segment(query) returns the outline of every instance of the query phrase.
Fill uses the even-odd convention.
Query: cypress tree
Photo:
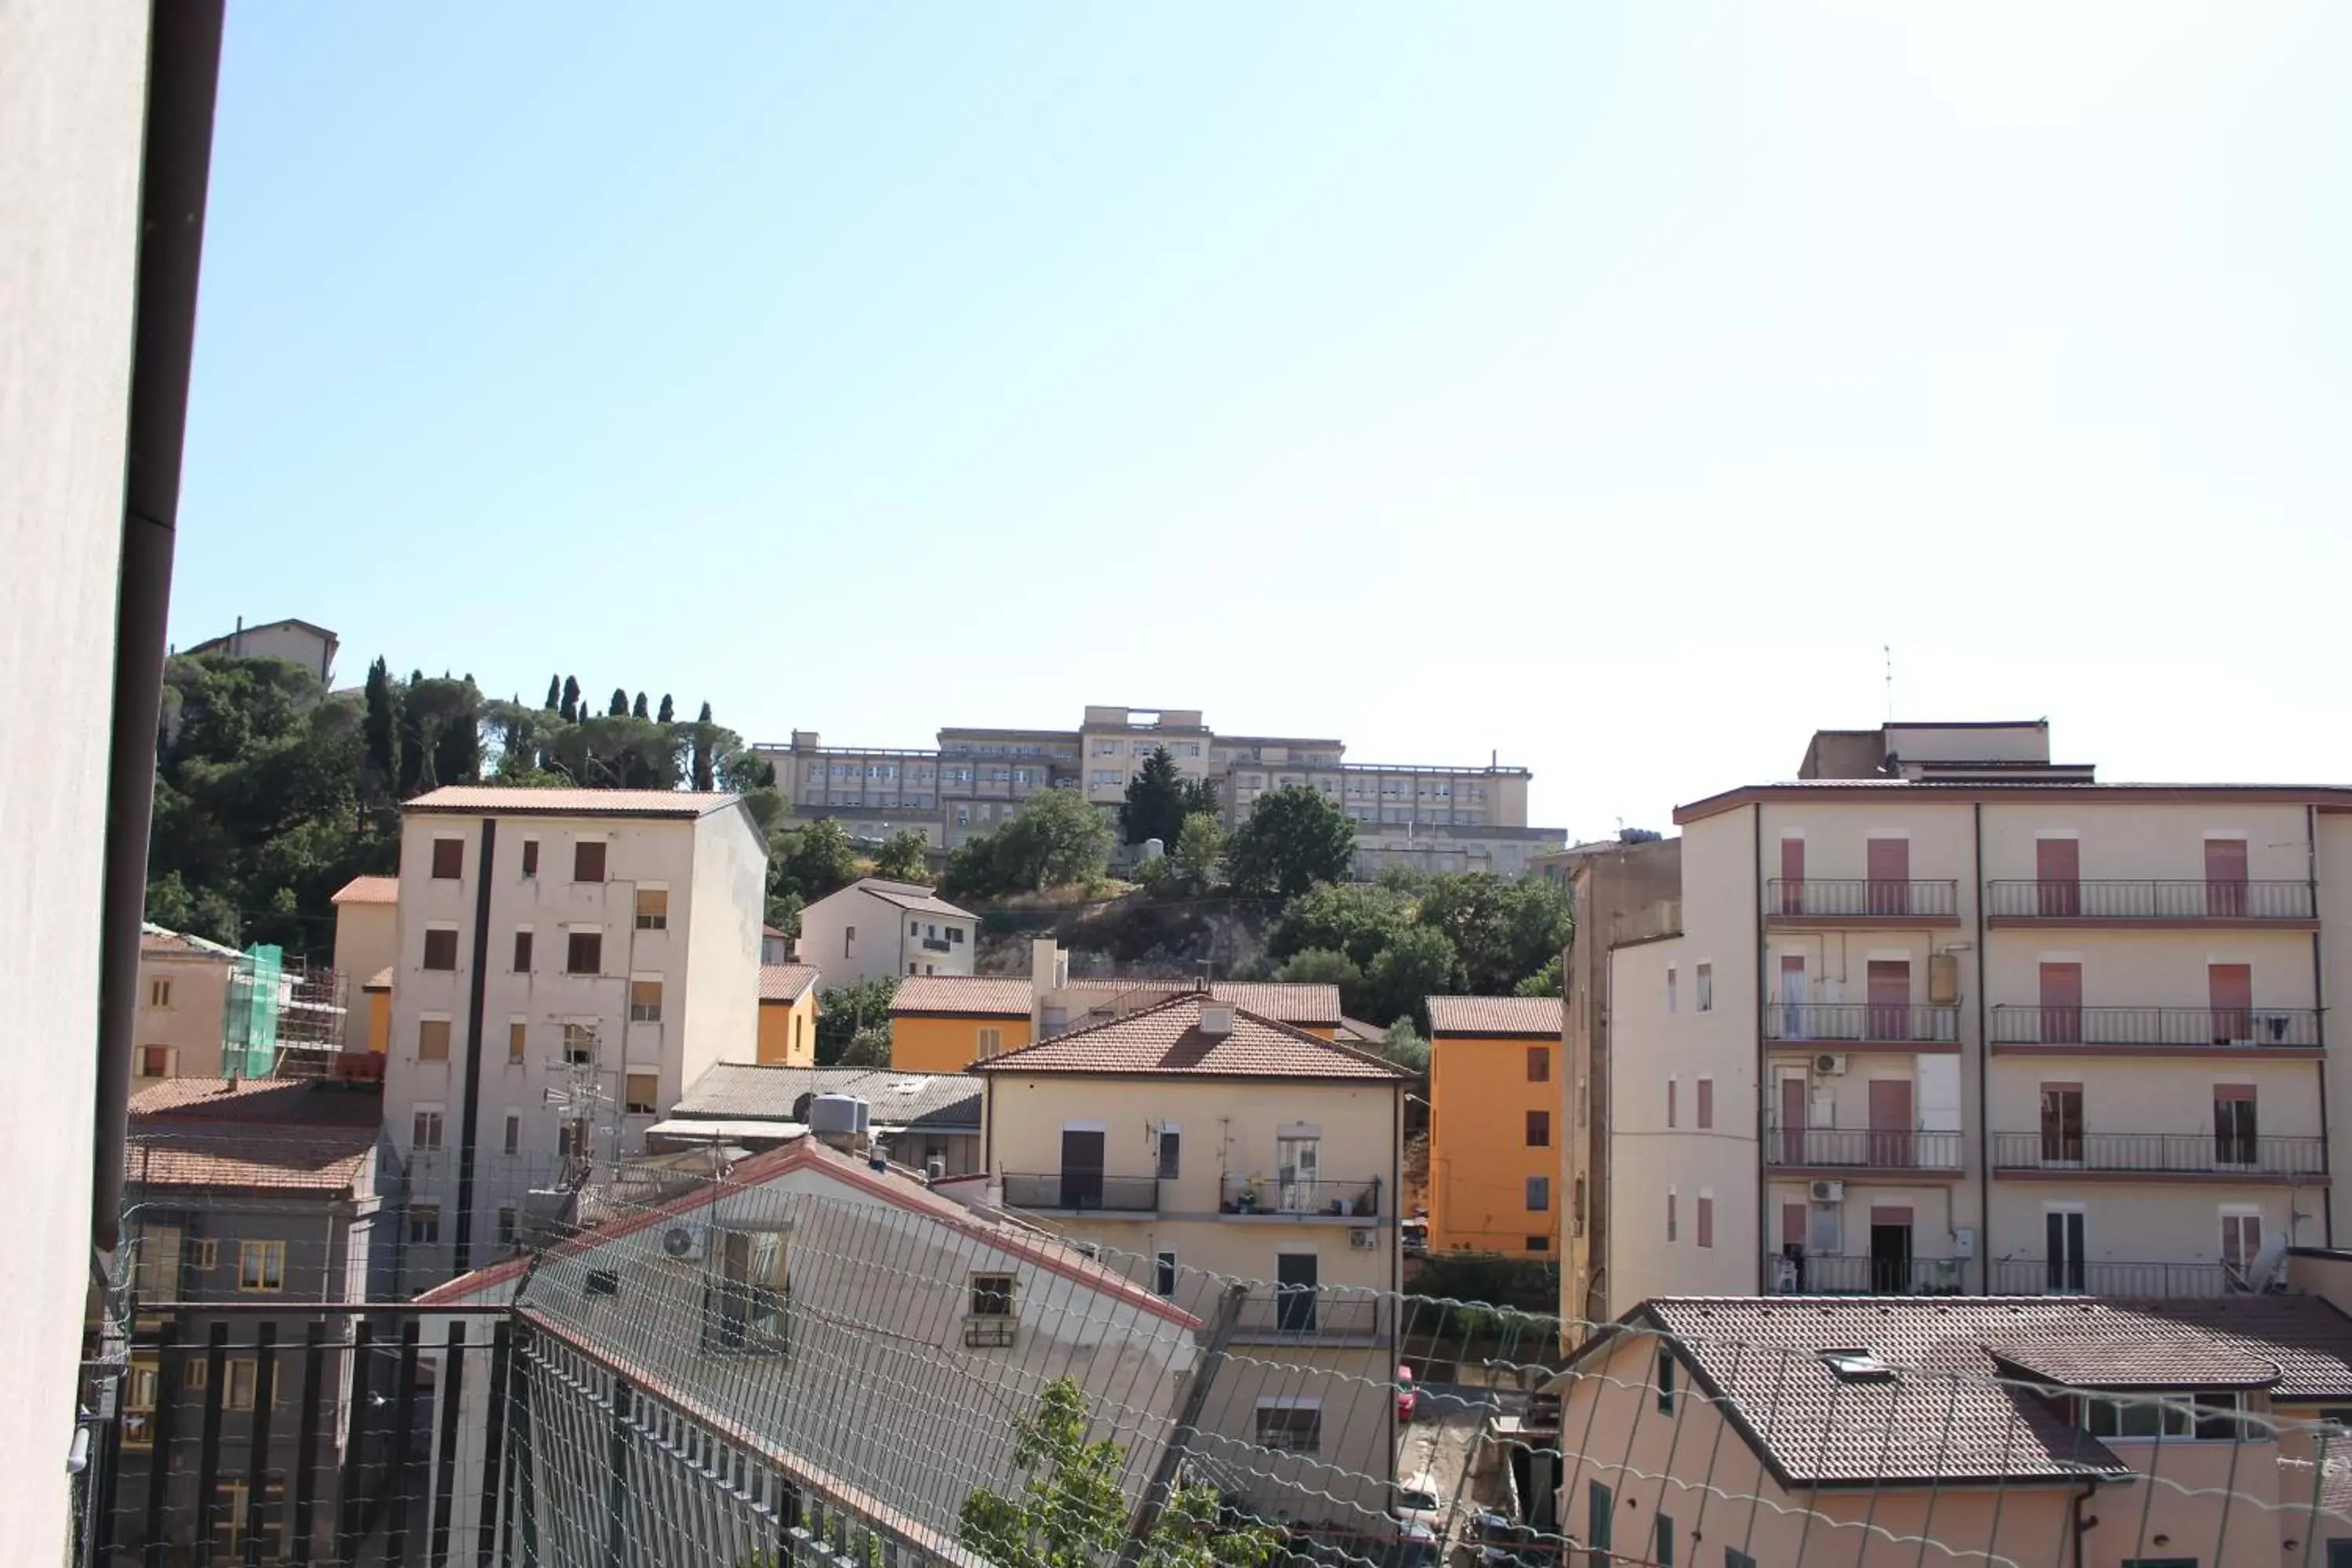
[[[624,689],[616,687],[612,695],[608,707],[608,717],[623,717],[627,715],[629,710],[628,696]]]
[[[562,719],[568,723],[576,722],[580,716],[581,692],[575,678],[567,676],[563,683],[559,711]]]
[[[544,708],[551,711],[560,711],[562,700],[560,677],[551,676]]]
[[[399,746],[398,740],[398,700],[392,685],[385,659],[380,656],[369,667],[365,688],[365,742],[367,762],[387,793],[395,789],[398,780]]]
[[[674,722],[674,707],[671,696],[666,693],[661,700],[657,713],[657,722],[667,725]]]
[[[638,720],[646,720],[649,716],[647,699],[645,692],[639,691],[635,698],[632,709],[632,716]]]

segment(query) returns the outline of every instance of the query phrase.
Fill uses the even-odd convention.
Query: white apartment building
[[[1609,1316],[1653,1296],[1766,1291],[2211,1296],[2241,1289],[2263,1243],[2335,1246],[2330,1129],[2347,1127],[2346,1075],[2326,1073],[2326,999],[2352,983],[2352,788],[2098,784],[2090,766],[2052,763],[2044,722],[1988,725],[1905,725],[1817,735],[1797,782],[1736,788],[1680,808],[1679,899],[1663,922],[1629,910],[1581,909],[1583,930],[1611,945],[1599,980],[1583,956],[1570,965],[1569,1095],[1606,1130],[1587,1151],[1602,1246],[1571,1250],[1563,1307],[1578,1317]],[[1571,1188],[1586,1188],[1571,1138]]]
[[[968,975],[973,973],[978,917],[942,900],[928,886],[864,877],[803,909],[796,961],[819,969],[825,990],[887,976],[902,977],[921,974]]]
[[[763,835],[734,795],[460,786],[439,789],[406,803],[404,818],[385,1106],[388,1134],[409,1167],[412,1200],[405,1283],[425,1285],[499,1255],[519,1233],[528,1191],[587,1161],[636,1152],[648,1128],[715,1062],[755,1062],[765,854]]]

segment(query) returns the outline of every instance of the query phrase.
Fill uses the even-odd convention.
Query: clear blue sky
[[[233,5],[224,64],[173,631],[183,645],[248,619],[299,616],[339,630],[347,680],[374,655],[535,699],[553,671],[701,702],[751,737],[916,746],[941,722],[1072,726],[1087,701],[1198,707],[1229,731],[1339,734],[1363,762],[1502,758],[1535,768],[1538,820],[1591,836],[1743,780],[1789,775],[1812,728],[1879,721],[1885,644],[1906,718],[2051,717],[2060,752],[2124,778],[2352,778],[2342,690],[2352,510],[2352,5]]]

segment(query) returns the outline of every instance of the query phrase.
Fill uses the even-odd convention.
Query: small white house
[[[885,976],[972,974],[978,917],[939,898],[929,887],[866,877],[810,905],[803,910],[796,961],[819,968],[825,990]]]

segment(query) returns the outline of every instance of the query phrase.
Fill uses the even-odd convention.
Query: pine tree
[[[580,717],[581,691],[575,678],[567,676],[563,682],[559,712],[567,724],[576,722]]]
[[[628,697],[624,688],[615,687],[609,702],[607,712],[610,717],[625,717],[628,712]]]
[[[647,699],[646,692],[640,691],[635,697],[632,711],[633,716],[638,720],[646,720],[649,716]]]
[[[559,677],[551,675],[546,700],[544,706],[549,711],[560,711],[562,700],[561,692],[561,680]]]
[[[667,725],[674,722],[674,706],[671,695],[665,693],[660,701],[657,715],[657,722]]]

